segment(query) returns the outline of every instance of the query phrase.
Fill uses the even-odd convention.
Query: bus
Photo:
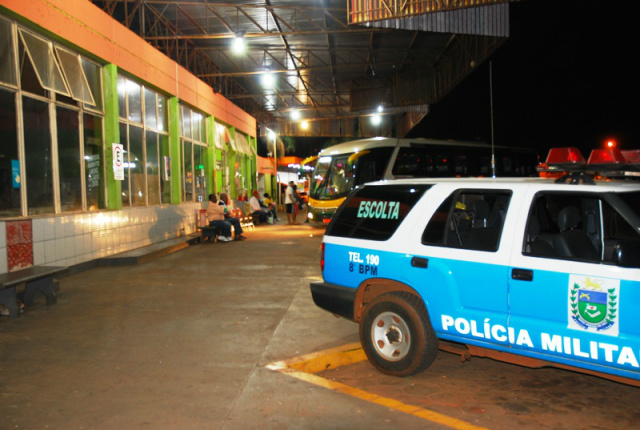
[[[538,155],[532,149],[489,145],[481,142],[459,141],[418,138],[392,138],[377,137],[338,144],[321,150],[316,160],[309,188],[308,217],[310,221],[328,223],[337,209],[351,191],[358,186],[367,182],[388,179],[411,177],[521,177],[537,175]],[[495,166],[492,165],[492,148],[495,155]]]

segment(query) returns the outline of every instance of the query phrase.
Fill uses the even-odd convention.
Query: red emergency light
[[[621,152],[627,164],[631,164],[640,165],[640,149],[635,149],[637,150],[622,150]]]
[[[579,149],[574,147],[567,147],[565,148],[551,148],[547,157],[546,164],[551,165],[585,165],[585,160],[581,153]]]
[[[590,166],[607,166],[618,167],[627,163],[622,153],[619,149],[611,147],[609,148],[593,149],[589,157],[588,164]]]
[[[640,150],[632,150],[622,151],[615,147],[602,148],[592,150],[587,163],[577,147],[566,147],[564,148],[554,148],[550,149],[546,162],[539,165],[537,169],[542,177],[554,177],[566,181],[568,176],[570,180],[580,177],[581,181],[586,174],[592,177],[640,177]]]

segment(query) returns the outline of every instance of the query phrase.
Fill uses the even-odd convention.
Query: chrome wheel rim
[[[376,317],[371,328],[371,335],[374,347],[378,353],[385,359],[389,361],[400,361],[408,355],[411,345],[411,341],[409,328],[404,319],[394,312],[383,312]]]

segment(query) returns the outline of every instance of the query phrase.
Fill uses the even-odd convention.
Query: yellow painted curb
[[[265,367],[322,387],[333,390],[376,404],[409,414],[439,424],[458,430],[489,430],[484,427],[480,427],[455,418],[413,405],[403,403],[394,399],[384,397],[344,384],[326,379],[316,374],[322,371],[352,364],[366,360],[366,356],[359,343],[353,343],[344,346],[306,355],[283,361],[274,362]]]

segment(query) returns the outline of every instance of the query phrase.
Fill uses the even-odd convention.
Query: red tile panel
[[[6,221],[7,264],[9,272],[29,267],[33,265],[33,253],[32,230],[31,220],[25,220],[21,221]]]

